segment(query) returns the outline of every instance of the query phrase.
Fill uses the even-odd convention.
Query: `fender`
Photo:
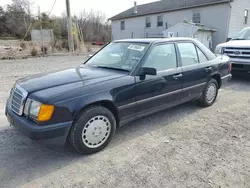
[[[72,119],[73,120],[81,110],[90,105],[100,103],[105,101],[111,103],[115,108],[118,112],[118,108],[115,103],[113,97],[110,93],[110,90],[105,90],[97,93],[93,93],[88,95],[79,96],[75,98],[72,98],[68,100],[59,102],[55,104],[58,107],[67,107],[71,115]]]

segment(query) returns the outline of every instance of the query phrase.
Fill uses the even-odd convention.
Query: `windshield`
[[[126,71],[131,71],[138,63],[142,57],[146,50],[149,44],[145,43],[139,43],[119,42],[114,42],[116,43],[111,43],[104,48],[84,64],[91,66],[99,67],[103,68],[118,69]]]
[[[250,28],[246,28],[244,29],[234,38],[231,40],[250,40]]]

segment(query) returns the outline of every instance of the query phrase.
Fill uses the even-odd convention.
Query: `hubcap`
[[[90,148],[96,148],[100,146],[105,143],[109,136],[111,131],[111,124],[109,120],[104,116],[96,116],[92,118],[91,118],[85,125],[82,132],[82,140],[85,145]]]
[[[209,101],[209,103],[213,102],[216,96],[216,91],[217,93],[216,89],[217,91],[216,85],[213,83],[211,83],[208,87],[206,94],[206,99],[208,103]]]

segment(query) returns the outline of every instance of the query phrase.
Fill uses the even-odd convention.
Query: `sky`
[[[80,11],[85,9],[85,10],[89,11],[92,9],[95,11],[100,11],[102,12],[109,18],[121,12],[130,8],[134,5],[134,0],[70,0],[71,8],[71,14],[74,15],[78,15]],[[54,2],[54,0],[30,0],[30,2],[35,2],[32,5],[33,13],[36,13],[38,9],[37,7],[40,6],[41,10],[41,12],[50,12]],[[66,11],[66,9],[65,0],[56,0],[56,2],[54,8],[52,12],[52,15],[61,15],[61,13]],[[12,3],[12,0],[0,0],[0,6],[5,6]],[[143,4],[155,1],[158,1],[156,0],[137,0],[137,4]]]

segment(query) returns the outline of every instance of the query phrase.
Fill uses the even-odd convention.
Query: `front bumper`
[[[244,62],[232,62],[232,73],[235,75],[248,75],[249,77],[250,73],[250,60],[248,63]]]
[[[18,129],[21,133],[30,138],[34,140],[38,140],[41,141],[46,144],[53,145],[64,145],[66,142],[66,140],[72,124],[72,122],[64,122],[64,123],[42,126],[40,126],[22,116],[19,116],[12,111],[9,106],[7,101],[5,115],[6,113],[7,118],[11,125],[12,126]]]

